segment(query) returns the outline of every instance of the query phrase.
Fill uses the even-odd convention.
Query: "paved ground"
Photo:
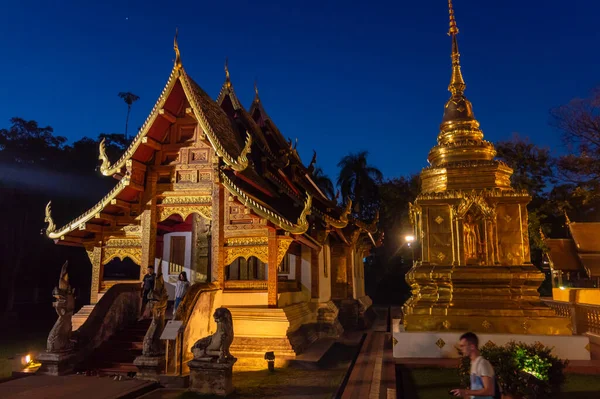
[[[0,384],[0,398],[5,399],[23,399],[27,398],[44,399],[107,399],[117,398],[133,392],[139,391],[152,386],[154,384],[148,382],[132,379],[126,379],[119,381],[115,381],[109,377],[89,377],[81,375],[72,375],[59,377],[35,375],[30,377],[22,378],[10,381]]]

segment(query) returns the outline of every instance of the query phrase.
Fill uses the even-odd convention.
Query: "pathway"
[[[7,399],[39,398],[48,399],[74,399],[78,398],[93,399],[111,399],[125,397],[135,397],[155,388],[155,383],[132,379],[125,379],[117,381],[109,377],[89,377],[82,375],[72,375],[56,377],[51,376],[34,375],[30,377],[21,378],[0,384],[0,398]]]

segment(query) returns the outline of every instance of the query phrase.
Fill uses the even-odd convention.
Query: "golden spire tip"
[[[454,11],[453,7],[452,0],[448,0],[449,14],[450,19],[449,26],[449,30],[448,35],[455,35],[459,33],[458,26],[457,28],[456,20],[454,15]]]
[[[182,66],[178,44],[177,38],[178,36],[178,28],[176,28],[176,32],[174,38],[174,44],[173,44],[176,57],[174,62],[174,66],[178,69],[180,69]]]

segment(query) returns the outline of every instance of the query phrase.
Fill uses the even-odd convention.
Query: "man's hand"
[[[467,397],[467,395],[466,390],[462,389],[454,389],[450,391],[454,396],[459,397]]]

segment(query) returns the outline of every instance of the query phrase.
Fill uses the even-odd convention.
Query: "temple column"
[[[345,253],[346,263],[346,298],[351,299],[349,298],[354,298],[354,252],[352,247],[346,246],[344,249]]]
[[[195,274],[194,280],[203,282],[207,281],[209,261],[209,235],[210,223],[199,214],[193,213],[192,218],[191,255],[191,269]]]
[[[101,288],[102,280],[103,267],[102,262],[102,243],[101,241],[95,246],[86,246],[85,248],[88,256],[92,265],[92,276],[90,296],[90,304],[96,304],[98,301],[98,295]]]
[[[157,174],[149,171],[147,175],[146,190],[144,194],[144,209],[141,216],[141,224],[142,234],[141,239],[142,253],[140,265],[140,280],[142,280],[145,273],[145,269],[149,266],[154,266],[156,254],[157,217],[157,207],[156,192]],[[162,265],[157,266],[162,268]]]
[[[311,298],[319,299],[319,282],[320,278],[319,265],[319,256],[320,252],[314,249],[311,249]]]
[[[278,254],[278,246],[277,233],[275,229],[269,227],[268,238],[268,307],[277,307],[277,300],[278,294],[277,290],[278,274],[278,266],[277,262]]]
[[[223,288],[225,279],[225,254],[224,245],[225,241],[224,234],[224,222],[225,196],[224,187],[220,184],[215,183],[213,187],[213,198],[211,232],[210,244],[212,249],[210,254],[211,272],[211,280],[215,282],[219,287]]]
[[[302,276],[302,246],[300,246],[300,253],[298,254],[294,254],[295,262],[295,279],[296,281],[301,282]]]

